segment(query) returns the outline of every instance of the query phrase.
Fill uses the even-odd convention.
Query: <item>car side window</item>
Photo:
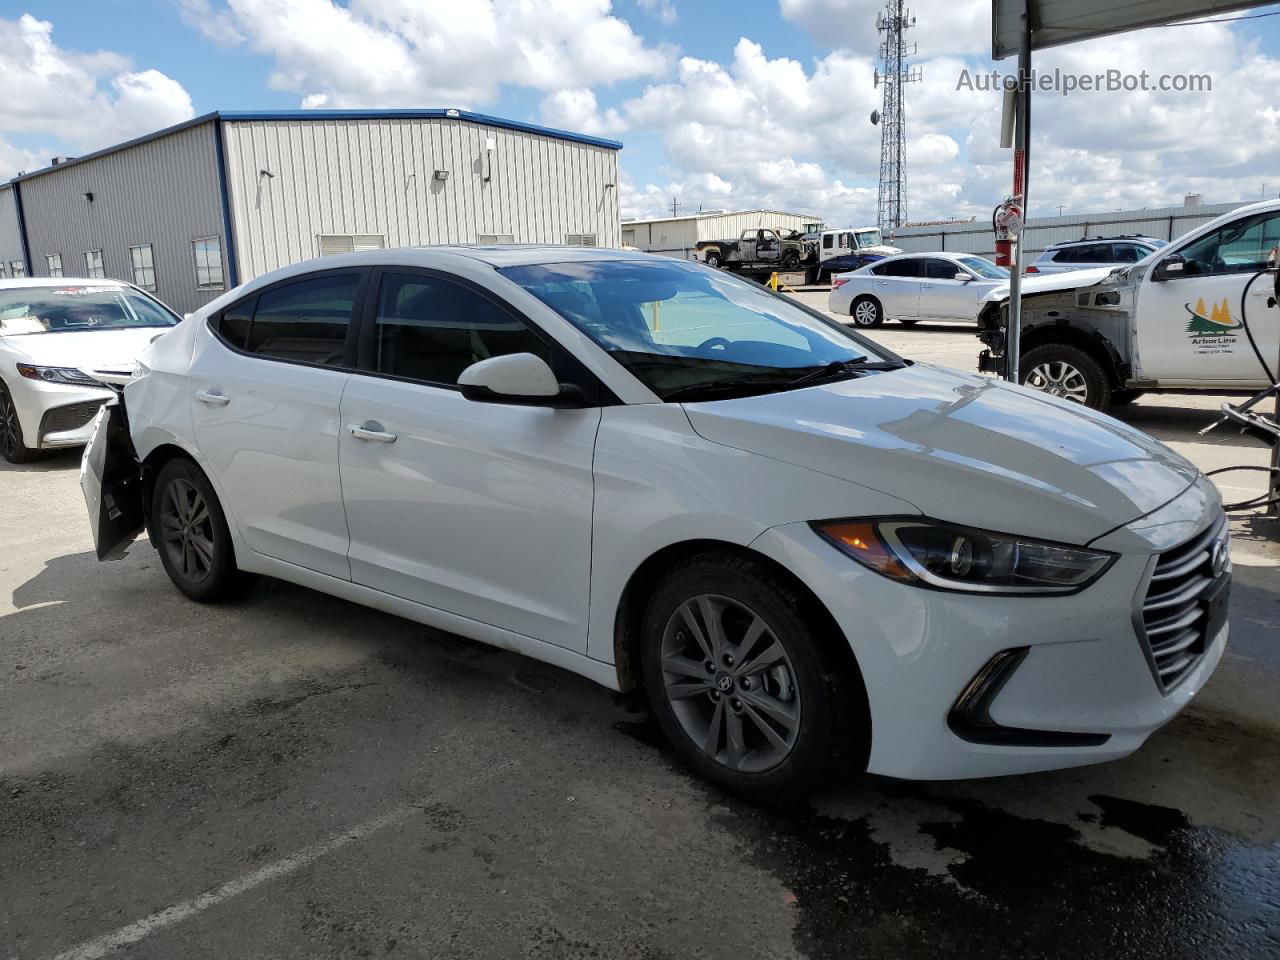
[[[1193,241],[1178,251],[1185,263],[1184,275],[1206,275],[1248,272],[1257,272],[1267,267],[1269,258],[1280,242],[1280,213],[1262,213],[1237,220]]]
[[[1073,263],[1110,263],[1112,254],[1111,244],[1099,243],[1082,246],[1075,248]]]
[[[1136,245],[1127,243],[1117,243],[1113,245],[1113,261],[1119,263],[1136,263],[1145,255],[1145,251]]]
[[[310,277],[271,288],[224,311],[219,322],[219,334],[230,345],[247,353],[265,357],[326,366],[344,366],[347,336],[351,324],[359,278],[358,274],[336,274]]]
[[[931,259],[926,262],[926,278],[934,280],[953,280],[957,272],[966,272],[959,266],[953,262],[939,259]]]
[[[886,264],[884,275],[893,277],[908,278],[917,278],[921,276],[920,261],[913,259],[894,260]]]
[[[441,385],[456,385],[459,375],[472,364],[496,356],[529,352],[551,362],[549,346],[522,321],[469,287],[444,279],[413,274],[386,274],[382,275],[375,320],[372,366],[376,372]]]
[[[1057,264],[1065,264],[1075,262],[1075,250],[1072,248],[1062,248],[1050,253],[1048,259]]]

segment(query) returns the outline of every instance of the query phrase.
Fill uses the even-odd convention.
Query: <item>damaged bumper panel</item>
[[[91,435],[83,455],[80,474],[80,484],[84,496],[94,540],[97,558],[101,561],[121,559],[127,554],[128,548],[145,527],[142,472],[130,435],[123,397],[118,397],[105,403],[93,421]]]

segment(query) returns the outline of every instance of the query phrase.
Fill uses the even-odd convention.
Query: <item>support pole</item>
[[[1015,171],[1015,183],[1020,181],[1022,190],[1021,204],[1023,224],[1017,240],[1015,257],[1011,277],[1005,351],[1006,355],[1006,379],[1014,384],[1019,381],[1021,306],[1021,284],[1025,261],[1025,240],[1029,215],[1029,167],[1031,83],[1030,78],[1031,56],[1031,25],[1029,0],[1025,0],[1022,15],[1023,22],[1022,41],[1018,59],[1018,80],[1019,92],[1015,135],[1015,167],[1020,163],[1020,169]]]

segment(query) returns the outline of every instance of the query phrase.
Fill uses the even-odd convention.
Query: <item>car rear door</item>
[[[921,281],[921,258],[904,258],[887,261],[872,268],[874,274],[873,291],[882,304],[884,315],[891,319],[918,317]]]
[[[574,650],[585,652],[590,566],[594,443],[601,415],[599,406],[571,410],[465,400],[457,386],[458,375],[474,362],[499,355],[529,351],[548,360],[563,380],[574,363],[562,349],[497,297],[478,285],[444,273],[396,267],[377,272],[364,315],[359,372],[352,376],[342,399],[339,450],[353,580],[374,589]]]
[[[218,313],[198,332],[188,379],[194,438],[224,504],[249,548],[264,555],[336,577],[349,580],[347,529],[338,472],[339,404],[355,358],[355,313],[367,281],[366,269],[338,269],[303,275],[262,289]]]

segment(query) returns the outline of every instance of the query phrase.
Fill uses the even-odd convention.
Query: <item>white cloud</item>
[[[672,25],[678,21],[678,15],[673,3],[668,0],[638,0],[639,6],[658,18],[659,21],[665,25]]]
[[[656,75],[666,68],[671,58],[667,50],[647,45],[626,21],[612,15],[610,0],[470,0],[464,5],[413,0],[352,0],[345,6],[331,0],[228,0],[225,6],[205,0],[184,0],[214,18],[220,35],[234,31],[253,49],[272,57],[276,67],[269,81],[276,89],[296,91],[306,107],[322,104],[333,107],[470,106],[496,101],[504,86],[524,86],[546,91],[574,90]]]
[[[919,57],[929,58],[953,53],[976,54],[990,52],[991,6],[989,0],[948,0],[944,3],[923,3],[914,9],[915,25],[905,32],[907,42],[917,44]],[[881,35],[876,30],[877,14],[885,9],[883,0],[778,0],[782,16],[803,26],[818,44],[826,48],[842,48],[860,55],[875,56]]]
[[[0,19],[0,62],[4,62],[4,96],[0,98],[0,131],[45,134],[77,150],[88,151],[190,118],[195,113],[190,97],[179,83],[157,70],[133,71],[129,59],[113,52],[80,53],[59,48],[52,40],[53,24],[25,14],[15,21]],[[31,151],[19,150],[6,141],[0,148],[0,177],[47,163],[48,156],[31,157]]]
[[[600,136],[611,136],[626,130],[628,125],[617,109],[611,107],[601,113],[595,94],[588,88],[559,90],[544,98],[540,105],[541,118],[548,126]]]

